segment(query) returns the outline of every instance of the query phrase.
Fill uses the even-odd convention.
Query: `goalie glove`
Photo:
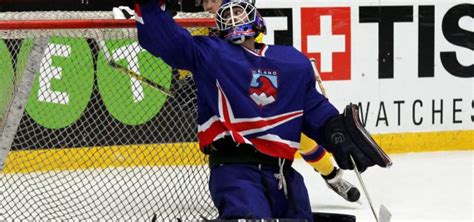
[[[114,19],[134,19],[135,17],[135,11],[134,11],[127,6],[120,6],[118,7],[113,7],[112,11]]]
[[[335,117],[327,122],[324,129],[324,135],[326,144],[325,148],[332,153],[339,166],[343,169],[354,169],[350,156],[353,158],[360,172],[366,171],[365,169],[376,164],[382,167],[387,167],[392,165],[392,162],[388,156],[378,145],[373,139],[360,122],[358,112],[357,106],[350,104],[346,106],[346,107],[343,113]]]
[[[177,14],[177,12],[181,10],[180,3],[178,0],[135,0],[136,5],[139,4],[146,4],[153,1],[154,2],[160,7],[162,11],[166,11],[165,10],[173,17]]]

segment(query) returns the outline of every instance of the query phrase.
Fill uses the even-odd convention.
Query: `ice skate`
[[[335,192],[346,200],[350,202],[354,202],[358,201],[360,197],[360,193],[357,187],[356,187],[352,184],[342,178],[343,172],[343,171],[339,169],[335,169],[336,171],[336,175],[332,178],[331,179],[325,178],[326,184]]]

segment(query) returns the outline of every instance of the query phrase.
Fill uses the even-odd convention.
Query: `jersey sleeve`
[[[176,68],[194,71],[196,70],[196,66],[203,55],[212,51],[199,44],[198,40],[194,39],[192,35],[185,29],[178,25],[165,9],[166,5],[159,5],[156,1],[152,0],[144,4],[136,4],[135,6],[138,36],[139,44],[145,49],[155,56],[160,57],[169,65]]]
[[[337,109],[330,103],[328,99],[317,91],[316,86],[316,82],[315,78],[314,73],[308,60],[308,68],[306,73],[305,90],[305,101],[304,105],[303,126],[302,131],[306,135],[320,144],[324,144],[324,139],[323,128],[326,122],[339,114]]]

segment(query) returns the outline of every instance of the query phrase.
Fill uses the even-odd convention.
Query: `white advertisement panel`
[[[321,75],[330,100],[341,110],[351,102],[359,105],[362,119],[368,130],[374,133],[394,133],[472,130],[474,118],[474,41],[474,5],[468,1],[378,1],[374,0],[342,1],[302,0],[298,1],[278,0],[257,0],[257,7],[267,22],[268,32],[263,41],[269,44],[287,44],[292,45],[310,57],[316,58],[318,69]]]

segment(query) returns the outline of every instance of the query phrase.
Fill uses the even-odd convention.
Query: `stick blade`
[[[353,215],[345,214],[329,213],[319,212],[315,212],[317,213],[313,213],[313,220],[316,222],[356,222],[356,217]]]
[[[379,212],[379,222],[390,222],[392,214],[391,216],[391,214],[387,208],[382,204],[380,207]]]

